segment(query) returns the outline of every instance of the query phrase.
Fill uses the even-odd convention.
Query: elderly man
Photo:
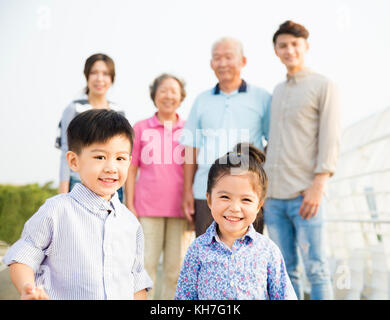
[[[280,248],[285,259],[287,270],[298,298],[304,297],[300,279],[298,249],[301,254],[308,280],[311,284],[311,299],[332,299],[333,295],[324,245],[324,228],[323,221],[325,206],[324,192],[327,180],[335,171],[339,146],[341,126],[338,92],[334,84],[325,77],[312,71],[305,66],[305,56],[309,47],[307,40],[309,33],[303,26],[291,21],[285,21],[275,33],[273,39],[275,53],[287,69],[287,79],[278,85],[274,90],[271,110],[270,133],[265,167],[269,180],[268,196],[264,209],[265,223],[270,237]]]
[[[218,80],[217,86],[202,93],[196,98],[187,121],[180,141],[185,147],[184,180],[184,194],[182,208],[185,215],[188,220],[195,223],[196,236],[202,235],[213,220],[206,199],[206,193],[208,173],[210,166],[216,159],[232,149],[237,142],[249,142],[263,150],[263,141],[268,139],[269,115],[271,96],[266,90],[247,84],[241,77],[241,70],[246,64],[246,60],[241,43],[237,40],[232,38],[223,38],[214,43],[212,50],[212,55],[210,64]],[[255,227],[258,231],[262,231],[262,216],[259,222]]]

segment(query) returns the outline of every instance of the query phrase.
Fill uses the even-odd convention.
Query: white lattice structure
[[[336,299],[390,299],[390,148],[390,107],[365,119],[348,128],[343,132],[338,166],[336,174],[329,180],[328,201],[327,232],[328,253],[332,267],[335,293]]]

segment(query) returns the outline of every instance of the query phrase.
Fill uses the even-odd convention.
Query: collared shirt
[[[136,123],[134,127],[135,136],[131,163],[139,167],[140,171],[139,177],[136,183],[134,198],[134,206],[139,216],[154,217],[169,217],[184,218],[181,208],[181,204],[183,191],[183,175],[184,147],[178,143],[184,123],[177,114],[177,122],[171,127],[166,126],[158,120],[156,113],[153,117]]]
[[[33,216],[26,222],[21,238],[11,246],[3,259],[4,263],[8,265],[17,262],[27,265],[33,269],[35,274],[36,285],[42,285],[51,299],[133,299],[134,293],[138,291],[152,286],[152,282],[144,268],[144,242],[142,229],[137,219],[119,200],[116,193],[109,202],[91,191],[81,184],[76,184],[70,193],[57,195],[47,200]]]
[[[313,72],[306,68],[288,77],[286,81],[279,84],[274,90],[271,109],[270,133],[265,167],[269,180],[268,197],[282,199],[289,199],[297,197],[302,191],[307,189],[313,181],[315,174],[322,173],[330,173],[331,175],[335,172],[339,148],[341,129],[340,105],[338,91],[334,84],[323,76]]]
[[[63,112],[60,123],[60,146],[61,150],[60,165],[60,181],[69,181],[70,177],[80,180],[80,177],[78,173],[71,170],[68,165],[66,158],[66,153],[68,152],[67,129],[72,119],[78,114],[93,108],[89,103],[88,97],[85,93],[77,100],[72,101],[65,109]],[[109,108],[113,110],[122,113],[124,116],[124,112],[115,104],[109,101]]]
[[[193,190],[195,199],[206,199],[207,180],[210,167],[215,160],[233,149],[236,144],[240,142],[249,142],[253,144],[258,148],[263,149],[263,139],[268,140],[269,116],[269,112],[271,101],[271,95],[264,89],[249,85],[243,80],[239,89],[227,94],[219,89],[219,85],[212,89],[201,93],[196,99],[190,113],[180,139],[182,145],[198,148],[197,163],[198,167],[195,176]]]
[[[217,225],[215,220],[203,235],[199,236],[191,245],[186,254],[179,277],[175,298],[177,300],[272,300],[297,299],[293,288],[287,273],[284,261],[279,249],[270,239],[256,232],[251,224],[247,233],[241,238],[236,240],[230,250],[219,238],[216,229]]]

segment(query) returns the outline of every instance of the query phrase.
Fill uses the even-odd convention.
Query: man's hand
[[[36,287],[29,283],[26,283],[23,287],[21,291],[21,300],[49,300],[49,298],[43,287],[40,286]]]
[[[302,202],[301,206],[299,210],[299,213],[303,219],[309,219],[313,217],[317,214],[322,198],[326,182],[330,175],[327,173],[322,174],[317,174],[314,179],[310,187],[306,190],[302,192],[304,198]]]
[[[195,213],[194,204],[194,199],[193,195],[192,190],[190,191],[184,191],[182,205],[182,210],[186,218],[191,224],[194,222],[194,218],[193,217]]]

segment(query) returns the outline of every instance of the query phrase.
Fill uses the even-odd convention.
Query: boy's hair
[[[279,26],[279,28],[275,33],[273,37],[273,43],[275,46],[277,38],[277,37],[282,34],[288,34],[292,35],[296,37],[301,37],[305,39],[308,39],[309,35],[309,31],[302,25],[294,22],[290,20],[287,20]]]
[[[92,109],[78,114],[70,123],[67,130],[68,146],[69,150],[74,152],[80,154],[83,148],[95,143],[103,143],[115,136],[122,135],[128,138],[132,148],[134,132],[133,129],[127,119],[121,114],[113,110],[101,109]]]
[[[248,143],[238,143],[234,148],[234,152],[229,152],[214,162],[209,171],[207,186],[207,192],[210,194],[217,181],[223,176],[227,174],[232,174],[232,170],[237,170],[242,173],[246,170],[251,173],[252,173],[255,178],[253,185],[254,189],[258,193],[260,201],[264,200],[267,192],[268,184],[268,179],[262,164],[265,162],[265,155],[261,150]]]

